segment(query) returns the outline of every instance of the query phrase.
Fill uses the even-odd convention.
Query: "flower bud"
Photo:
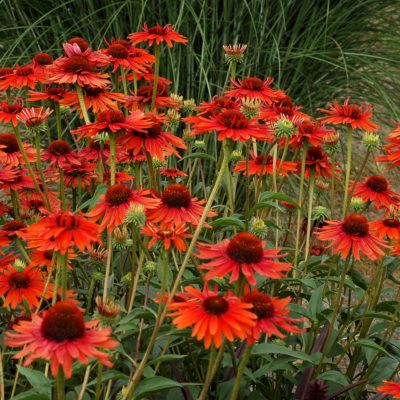
[[[194,145],[193,143],[193,147],[195,150],[199,150],[204,151],[206,148],[205,141],[203,140],[195,140]]]
[[[250,232],[252,233],[261,239],[264,239],[267,233],[268,229],[263,219],[257,217],[253,217],[250,222]]]
[[[143,205],[138,203],[131,203],[127,212],[124,219],[124,223],[127,224],[132,224],[136,227],[138,228],[144,226],[146,221],[146,216],[145,209]]]
[[[193,99],[188,99],[183,101],[183,111],[187,113],[187,112],[191,112],[196,106],[195,100]]]
[[[148,261],[144,264],[143,269],[143,273],[145,276],[149,276],[154,274],[157,269],[157,263],[153,261]]]
[[[379,149],[381,144],[379,134],[372,132],[365,132],[363,138],[362,142],[365,147],[369,150],[372,150]]]
[[[234,44],[232,45],[223,45],[223,49],[225,54],[225,61],[228,63],[242,63],[244,58],[244,54],[247,48],[247,44]]]
[[[274,127],[276,137],[280,138],[284,137],[288,137],[295,133],[296,130],[292,122],[285,118],[282,118],[275,122]]]
[[[350,205],[356,213],[360,212],[364,209],[365,205],[365,204],[361,197],[352,197],[350,203]]]

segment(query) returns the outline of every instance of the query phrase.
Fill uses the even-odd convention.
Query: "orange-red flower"
[[[358,182],[355,187],[354,192],[354,196],[361,197],[364,202],[370,201],[374,204],[376,208],[389,208],[391,205],[399,203],[400,197],[398,194],[391,190],[391,187],[388,182],[383,176],[379,175],[374,175],[369,177],[363,182]]]
[[[257,156],[252,152],[251,155],[251,159],[248,163],[248,171],[249,175],[256,175],[261,176],[269,174],[273,174],[274,168],[273,156],[261,154]],[[283,161],[277,158],[275,164],[275,171],[281,175],[288,176],[288,173],[297,171],[297,163],[288,161]],[[234,168],[234,172],[240,172],[245,174],[247,169],[246,160],[240,160]]]
[[[105,195],[100,196],[100,202],[95,207],[95,208],[87,213],[88,218],[93,221],[97,221],[102,218],[100,226],[103,231],[107,227],[108,232],[112,232],[113,228],[120,226],[123,222],[127,212],[131,205],[135,203],[140,204],[147,210],[156,208],[161,203],[158,199],[151,197],[151,192],[148,190],[133,190],[121,183],[118,183],[108,188],[108,189]]]
[[[86,86],[82,88],[85,106],[87,110],[92,110],[96,114],[110,110],[118,110],[118,103],[124,103],[127,97],[124,94],[116,92],[111,92],[107,91],[107,87],[103,88]],[[79,100],[77,92],[73,91],[65,93],[60,101],[61,105],[67,106],[81,111]],[[81,119],[84,115],[80,112]]]
[[[239,79],[236,81],[232,79],[233,88],[225,92],[226,95],[232,97],[241,98],[245,97],[258,99],[268,104],[272,104],[272,103],[284,98],[286,96],[284,92],[280,90],[273,89],[270,87],[273,81],[273,78],[269,77],[264,81],[259,78],[255,77],[247,77],[242,80]]]
[[[23,366],[27,366],[37,359],[50,360],[52,376],[56,376],[61,365],[67,379],[71,377],[73,360],[76,359],[84,364],[89,364],[89,358],[96,358],[102,364],[111,368],[110,355],[99,349],[113,349],[119,344],[111,338],[111,328],[107,327],[103,329],[98,327],[98,321],[85,322],[81,311],[72,301],[63,301],[57,303],[41,316],[32,314],[32,321],[21,321],[13,326],[13,330],[5,333],[5,345],[16,348],[25,347],[14,356],[18,359],[25,358]]]
[[[306,164],[305,176],[308,177],[310,176],[311,169],[315,169],[315,177],[321,176],[325,178],[329,178],[332,173],[332,166],[325,152],[322,147],[310,147],[307,151],[305,164]]]
[[[18,124],[17,116],[20,114],[23,108],[23,104],[22,99],[18,98],[17,98],[15,102],[13,103],[5,101],[2,102],[0,106],[0,121],[6,124],[8,123],[12,123],[12,124],[15,128]]]
[[[151,104],[152,98],[153,88],[153,84],[140,86],[135,95],[129,97],[128,95],[125,105],[126,108],[134,110],[138,109],[144,109],[146,106]],[[167,107],[176,108],[175,102],[171,99],[167,85],[161,81],[158,81],[155,102],[155,108],[158,109],[166,108]]]
[[[144,132],[146,128],[150,127],[152,123],[146,117],[142,112],[131,113],[127,118],[121,110],[108,110],[98,114],[97,121],[80,127],[75,130],[70,131],[75,134],[79,134],[79,137],[91,137],[100,132],[107,131],[114,133],[127,130],[134,130]]]
[[[322,122],[337,125],[345,124],[346,125],[350,125],[352,129],[360,129],[368,131],[375,131],[380,127],[369,119],[372,117],[372,109],[370,105],[362,103],[360,106],[350,103],[350,98],[347,98],[341,106],[335,99],[334,104],[328,103],[329,109],[318,109],[329,116],[319,118]]]
[[[187,233],[189,227],[183,224],[176,226],[174,224],[157,226],[149,222],[140,229],[144,235],[151,237],[148,246],[149,249],[154,246],[158,242],[162,242],[165,250],[169,250],[173,245],[179,252],[186,251],[187,247],[184,239],[193,236]]]
[[[171,179],[175,179],[179,177],[187,177],[188,175],[182,171],[176,168],[160,168],[159,171],[160,175]]]
[[[49,99],[56,103],[60,102],[60,101],[66,93],[66,89],[62,86],[51,86],[46,88],[45,87],[44,92],[38,91],[29,90],[28,93],[27,101],[29,102],[33,102],[45,100]]]
[[[162,124],[165,123],[165,116],[163,115],[147,114],[147,121],[151,124],[141,130],[134,129],[129,131],[117,140],[127,150],[132,149],[137,156],[140,152],[148,152],[151,157],[157,157],[159,160],[164,161],[166,156],[173,154],[179,157],[179,154],[175,148],[175,147],[185,149],[186,145],[182,139],[174,135],[170,132],[164,130]]]
[[[291,121],[302,120],[302,121],[311,119],[307,114],[300,112],[302,106],[295,106],[292,100],[289,96],[285,95],[284,97],[271,104],[265,104],[260,112],[259,117],[270,123],[276,122],[279,118],[286,118]]]
[[[361,254],[365,254],[369,258],[373,260],[379,259],[385,254],[383,249],[388,247],[385,241],[370,233],[370,225],[368,221],[364,216],[357,214],[351,214],[342,221],[325,221],[325,226],[317,230],[316,234],[319,240],[330,242],[326,247],[329,248],[333,247],[334,254],[340,254],[343,259],[352,254],[356,260],[360,260]]]
[[[14,166],[18,166],[24,163],[23,157],[19,149],[18,143],[16,137],[13,133],[2,133],[0,136],[0,163],[7,165]],[[28,144],[23,143],[24,145],[25,151],[30,162],[36,161],[36,151]]]
[[[104,58],[99,59],[98,54],[94,55],[89,51],[82,52],[77,44],[64,44],[63,47],[67,54],[67,57],[60,57],[46,68],[47,81],[62,84],[76,84],[80,86],[100,87],[101,88],[105,87],[110,83],[108,79],[109,75],[97,71],[97,68],[106,65],[108,61]]]
[[[386,237],[391,240],[400,241],[400,220],[393,218],[384,218],[386,219],[374,221],[370,223],[370,228],[373,233],[377,237],[382,239]]]
[[[17,116],[17,120],[21,123],[25,125],[30,128],[33,128],[42,125],[44,122],[52,112],[52,110],[48,108],[44,110],[42,107],[38,108],[32,108],[24,108]]]
[[[97,174],[94,172],[96,168],[96,163],[87,163],[83,161],[85,160],[80,157],[81,165],[75,165],[67,166],[64,170],[64,182],[66,187],[76,188],[79,186],[83,188],[89,188],[93,179],[97,178]]]
[[[40,250],[54,250],[59,252],[65,254],[76,245],[80,251],[91,248],[94,243],[100,243],[100,227],[96,224],[87,220],[82,215],[76,215],[69,211],[58,211],[43,218],[37,222],[29,226],[24,236],[29,248],[36,248]]]
[[[205,200],[198,201],[197,198],[192,198],[189,189],[181,184],[175,183],[170,185],[162,192],[160,205],[156,208],[147,211],[147,215],[150,222],[159,223],[157,222],[168,224],[175,223],[176,225],[180,225],[186,222],[194,226],[198,224],[203,213]],[[217,215],[213,212],[209,212],[207,216],[211,217]]]
[[[235,338],[244,339],[250,335],[255,324],[256,315],[250,311],[252,305],[241,301],[229,292],[222,296],[218,295],[217,289],[213,291],[205,287],[202,292],[192,286],[187,286],[184,293],[178,293],[174,299],[179,299],[183,301],[172,301],[168,308],[173,311],[170,314],[173,323],[179,329],[183,329],[193,326],[192,337],[196,337],[197,340],[204,340],[204,345],[207,350],[213,344],[218,348],[220,347],[224,338],[231,342],[235,340]]]
[[[68,166],[81,165],[77,155],[73,152],[69,144],[63,140],[55,140],[50,143],[48,147],[43,153],[43,159],[48,162],[53,166],[60,168],[64,168]]]
[[[13,310],[25,300],[30,308],[37,307],[39,304],[39,300],[44,293],[45,284],[41,273],[37,268],[29,267],[21,271],[10,265],[0,272],[0,296],[6,296],[2,307],[6,307],[10,306]],[[51,290],[48,288],[47,296]]]
[[[242,273],[247,280],[252,285],[256,285],[255,271],[263,276],[273,279],[279,279],[284,277],[286,272],[290,271],[291,267],[290,263],[279,262],[274,260],[284,257],[286,254],[279,254],[281,249],[265,249],[266,242],[259,239],[256,235],[246,232],[240,232],[232,238],[215,244],[209,244],[203,243],[198,246],[198,252],[196,256],[203,260],[212,260],[206,263],[200,265],[200,269],[208,271],[205,277],[208,280],[218,277],[225,277],[230,274],[230,282],[236,282]]]
[[[206,117],[210,115],[215,115],[219,114],[224,111],[231,110],[235,110],[240,111],[240,106],[238,101],[230,98],[227,96],[214,96],[211,102],[203,102],[198,106],[194,108],[200,111],[200,115]],[[191,122],[188,118],[187,121],[189,123]]]
[[[316,147],[321,145],[325,136],[333,132],[333,130],[328,130],[323,126],[317,123],[310,120],[304,120],[306,121],[301,121],[296,124],[297,132],[291,135],[289,142],[293,147],[294,150],[299,149],[306,143],[312,146]],[[281,141],[284,142],[285,138]]]
[[[192,127],[195,133],[199,134],[204,133],[208,133],[214,131],[218,131],[218,140],[231,139],[237,141],[246,141],[252,138],[260,140],[271,140],[273,137],[273,131],[265,125],[258,124],[256,118],[248,120],[244,114],[240,111],[232,109],[223,111],[220,114],[206,118],[201,116],[185,118],[182,120],[193,124]]]
[[[142,42],[147,42],[150,47],[155,42],[156,46],[165,41],[169,47],[173,47],[173,42],[183,43],[187,43],[188,40],[185,37],[174,30],[174,25],[167,24],[163,27],[158,24],[152,27],[148,27],[146,21],[142,28],[143,32],[135,32],[128,35],[128,37],[132,44],[135,45]]]
[[[242,299],[243,302],[252,304],[253,306],[251,311],[257,315],[256,325],[252,329],[252,333],[247,339],[250,344],[260,339],[261,333],[265,333],[269,337],[276,336],[283,339],[286,336],[280,331],[284,331],[294,333],[301,333],[303,330],[296,325],[296,323],[303,322],[303,318],[297,318],[299,319],[289,317],[290,311],[288,305],[291,301],[291,297],[281,298],[275,297],[271,297],[261,292],[258,289],[246,290],[247,292]]]
[[[35,71],[32,65],[28,65],[22,66],[17,65],[11,74],[6,75],[0,82],[0,90],[6,90],[10,88],[20,89],[20,88],[28,86],[32,89],[35,87],[37,82],[43,80],[43,74],[39,71]]]
[[[376,161],[381,162],[389,163],[387,169],[389,170],[395,167],[400,165],[400,123],[397,123],[397,127],[393,131],[388,134],[387,139],[388,143],[382,147],[386,152],[386,154],[380,155],[376,157]]]
[[[391,395],[392,396],[396,399],[400,399],[400,383],[385,380],[383,381],[384,385],[381,386],[376,388],[378,392],[381,392],[387,395]]]

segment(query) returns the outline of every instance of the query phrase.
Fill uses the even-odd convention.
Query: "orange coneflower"
[[[240,274],[243,274],[251,285],[256,285],[255,272],[272,279],[284,278],[286,272],[290,271],[291,267],[291,263],[278,262],[274,260],[285,257],[285,254],[279,254],[281,249],[265,249],[266,242],[259,239],[256,235],[246,232],[240,232],[232,238],[215,244],[209,244],[203,243],[198,246],[198,252],[197,257],[204,260],[212,260],[203,264],[199,268],[203,270],[207,270],[206,279],[209,280],[218,277],[224,277],[230,274],[230,282],[234,282],[238,280]]]
[[[368,131],[375,131],[380,127],[369,119],[372,117],[372,109],[370,105],[362,103],[360,106],[350,103],[350,98],[347,98],[341,106],[335,99],[334,104],[328,103],[329,109],[318,109],[324,113],[329,114],[328,116],[318,118],[325,123],[336,125],[344,124],[349,125],[354,129],[360,129]]]
[[[165,123],[165,116],[162,114],[148,114],[146,117],[150,125],[141,130],[134,129],[129,131],[117,140],[126,150],[133,149],[135,155],[137,155],[141,152],[148,152],[151,157],[157,157],[159,160],[164,161],[166,156],[173,154],[179,157],[179,154],[175,148],[186,149],[186,145],[182,139],[174,135],[170,132],[163,130],[163,123]]]
[[[269,77],[264,81],[262,79],[255,77],[247,77],[242,80],[238,79],[237,81],[231,79],[232,85],[233,83],[233,88],[225,92],[225,94],[231,97],[241,98],[245,97],[258,99],[268,104],[272,104],[272,103],[284,98],[286,96],[284,92],[280,90],[275,90],[270,87],[273,81],[273,78]]]
[[[144,109],[146,105],[150,105],[152,100],[153,84],[148,85],[142,85],[133,96],[128,96],[125,105],[126,108],[131,109]],[[177,108],[175,102],[171,99],[167,85],[159,81],[157,87],[155,102],[155,108],[158,109],[169,107],[173,108],[173,107]]]
[[[17,98],[14,103],[3,101],[0,106],[0,121],[6,124],[11,123],[15,128],[18,124],[17,116],[20,114],[23,109],[23,102],[21,98]]]
[[[28,65],[22,66],[17,65],[11,74],[6,75],[0,82],[0,90],[5,90],[11,88],[20,89],[27,86],[31,88],[31,89],[35,88],[37,82],[43,81],[43,76],[42,71],[38,71],[34,69],[32,65]]]
[[[15,219],[3,223],[0,227],[0,230],[1,234],[6,236],[11,239],[17,237],[21,237],[25,234],[27,226],[25,222],[21,220]]]
[[[182,121],[192,123],[194,132],[198,134],[215,131],[218,131],[218,140],[231,139],[237,141],[246,141],[252,138],[260,140],[269,140],[273,139],[273,131],[265,125],[257,124],[257,118],[253,118],[249,120],[246,117],[242,112],[234,109],[229,109],[215,116],[210,116],[210,118],[206,118],[202,116],[192,117],[188,121],[185,117]]]
[[[176,182],[166,187],[161,196],[161,204],[156,208],[147,211],[148,221],[156,223],[161,222],[167,224],[173,223],[180,225],[186,222],[187,223],[196,226],[199,222],[204,210],[205,199],[200,201],[196,197],[192,199],[189,189],[185,186]],[[213,212],[209,212],[207,216],[211,217],[217,214]]]
[[[18,114],[17,119],[19,122],[23,124],[29,128],[33,128],[41,126],[48,117],[52,112],[50,108],[44,109],[42,107],[38,108],[31,108],[25,108]]]
[[[262,333],[266,333],[267,337],[276,336],[283,339],[286,336],[280,331],[284,331],[294,333],[300,333],[304,331],[295,324],[303,321],[303,318],[293,318],[287,317],[291,310],[287,307],[291,300],[291,297],[281,298],[271,297],[261,292],[257,289],[253,289],[250,291],[247,287],[245,295],[241,301],[254,305],[251,311],[257,315],[256,325],[252,329],[252,333],[247,339],[249,343],[253,343],[259,339]]]
[[[168,24],[163,27],[158,24],[152,27],[148,27],[146,21],[142,27],[143,32],[135,32],[128,35],[128,39],[130,40],[133,45],[143,42],[147,42],[149,46],[153,45],[154,41],[158,46],[162,42],[166,42],[169,47],[173,47],[173,42],[183,43],[187,43],[188,40],[185,37],[174,30],[174,25]]]
[[[400,383],[385,380],[383,381],[384,385],[376,388],[378,392],[382,392],[386,395],[390,395],[394,397],[396,399],[400,399]]]
[[[322,147],[311,147],[307,149],[305,165],[306,164],[305,176],[308,177],[310,176],[311,169],[315,169],[315,177],[321,176],[325,178],[330,178],[332,173],[332,164],[330,163],[326,153]]]
[[[385,254],[382,248],[388,248],[386,242],[370,233],[370,225],[368,221],[364,216],[357,214],[351,214],[342,221],[325,221],[325,226],[317,229],[316,233],[319,240],[324,241],[331,242],[326,248],[334,247],[333,252],[336,254],[340,254],[343,259],[351,254],[356,260],[360,260],[361,252],[369,258],[374,260],[379,259]]]
[[[165,250],[169,250],[173,245],[179,252],[186,251],[187,246],[184,239],[193,236],[187,233],[189,227],[183,224],[176,226],[173,224],[157,226],[149,222],[141,228],[142,233],[147,236],[152,237],[148,245],[149,249],[154,246],[158,242],[162,242]]]
[[[45,87],[44,92],[38,91],[29,90],[28,93],[27,101],[30,102],[35,102],[49,99],[56,103],[60,102],[63,98],[66,93],[66,89],[62,86],[51,86],[46,88]]]
[[[7,165],[14,166],[18,166],[24,163],[23,157],[20,151],[16,137],[13,133],[2,133],[0,136],[0,163]],[[30,144],[23,143],[26,154],[30,162],[34,162],[36,159],[36,151]]]
[[[43,153],[43,160],[49,162],[51,166],[54,166],[58,168],[64,168],[68,166],[80,165],[81,163],[78,158],[77,154],[73,152],[69,144],[63,140],[55,140],[50,143],[48,147]]]
[[[204,340],[204,345],[207,350],[213,342],[216,348],[220,347],[224,338],[231,342],[238,338],[243,340],[251,334],[252,329],[255,325],[256,315],[250,311],[252,305],[244,302],[229,292],[222,296],[218,295],[218,290],[211,290],[206,287],[201,291],[191,286],[187,286],[184,293],[178,293],[169,306],[173,323],[179,329],[184,329],[193,325],[192,336],[199,340]]]
[[[104,59],[98,60],[97,55],[96,57],[90,56],[91,53],[82,52],[77,44],[64,44],[63,47],[67,54],[67,57],[60,57],[46,68],[47,81],[62,84],[76,84],[80,86],[101,87],[105,87],[110,83],[108,79],[109,74],[105,73],[97,72],[97,68],[107,64]]]
[[[4,166],[0,171],[0,189],[6,189],[10,190],[11,189],[15,191],[25,190],[28,188],[32,189],[35,187],[32,178],[28,175],[27,171],[21,168],[14,168],[10,166]]]
[[[248,163],[248,171],[249,175],[256,175],[260,176],[269,174],[273,174],[274,168],[273,156],[261,154],[257,156],[252,152],[251,155],[251,159]],[[288,176],[288,173],[297,171],[297,163],[288,161],[281,161],[280,159],[276,159],[275,166],[275,170],[277,174],[280,168],[280,175]],[[235,165],[233,172],[239,172],[245,174],[247,169],[246,160],[241,160]]]
[[[295,106],[292,100],[289,96],[285,95],[284,97],[271,104],[265,104],[260,112],[259,117],[270,123],[275,123],[278,119],[285,118],[291,121],[298,120],[308,120],[311,118],[306,114],[299,111],[303,108],[300,106]]]
[[[396,127],[393,131],[388,134],[387,139],[388,143],[382,147],[386,152],[386,154],[377,156],[375,161],[389,163],[387,169],[389,170],[395,167],[400,165],[400,123],[398,122]]]
[[[66,166],[66,168],[63,168],[64,174],[64,182],[66,187],[76,188],[81,187],[86,189],[90,188],[93,179],[97,179],[97,174],[95,173],[96,165],[95,163],[88,163],[82,158],[80,158],[81,165],[76,165]]]
[[[235,110],[240,111],[240,103],[237,101],[230,98],[226,96],[218,97],[220,96],[214,96],[211,102],[203,102],[198,106],[194,108],[200,111],[199,115],[204,116],[215,115],[219,114],[224,111],[231,110]]]
[[[59,367],[62,367],[67,379],[71,378],[73,360],[76,359],[84,364],[88,364],[91,357],[96,358],[101,364],[112,367],[108,354],[99,349],[113,349],[119,344],[111,338],[111,328],[107,327],[103,329],[98,327],[99,321],[93,321],[85,322],[81,311],[72,301],[63,301],[57,303],[44,313],[42,317],[38,315],[32,315],[32,321],[20,321],[19,324],[13,326],[14,331],[5,332],[5,344],[10,347],[25,347],[13,357],[18,359],[25,358],[23,366],[27,366],[37,359],[43,359],[51,362],[51,371],[54,377],[58,374]]]
[[[400,220],[393,218],[384,218],[386,219],[374,221],[370,223],[370,228],[373,232],[376,237],[382,239],[386,237],[391,240],[400,241]]]
[[[315,147],[321,146],[323,141],[324,137],[332,133],[334,130],[328,130],[323,126],[317,123],[310,120],[306,120],[304,121],[300,120],[296,125],[297,130],[290,138],[288,143],[292,145],[294,150],[299,149],[305,144],[309,144]],[[284,141],[285,139],[281,140]]]
[[[32,267],[28,267],[21,271],[10,265],[0,271],[0,296],[6,296],[2,307],[6,307],[10,306],[13,310],[25,300],[30,308],[37,307],[39,304],[39,300],[44,293],[43,293],[45,286],[44,280],[40,271],[36,268]],[[52,290],[49,287],[48,292]],[[50,293],[46,293],[47,296]]]
[[[176,168],[160,168],[159,171],[160,175],[171,179],[175,179],[179,177],[187,177],[188,175],[182,171]]]
[[[126,101],[126,97],[124,94],[116,92],[111,92],[107,91],[107,87],[103,88],[86,86],[82,88],[83,90],[83,97],[86,109],[88,110],[92,110],[95,114],[109,110],[118,110],[118,103],[122,103]],[[75,108],[81,110],[78,94],[74,91],[70,91],[65,93],[60,101],[60,104],[66,106]],[[83,115],[81,111],[81,117],[83,118]]]
[[[363,182],[358,182],[355,187],[354,192],[354,196],[361,197],[364,202],[370,201],[374,204],[376,208],[383,208],[381,207],[389,208],[394,204],[399,204],[400,197],[398,194],[391,190],[391,187],[388,182],[383,176],[379,175],[374,175],[369,177]]]
[[[100,226],[103,231],[107,227],[108,232],[112,232],[113,228],[120,226],[123,222],[128,210],[132,203],[141,204],[146,210],[155,208],[159,205],[160,201],[152,197],[150,190],[133,190],[121,183],[118,183],[108,188],[106,194],[100,196],[100,201],[93,210],[89,211],[87,215],[91,221],[97,221],[102,218]]]
[[[28,248],[36,248],[40,250],[53,250],[65,254],[75,246],[81,251],[92,248],[93,243],[101,243],[100,236],[100,227],[96,224],[87,220],[82,215],[76,215],[69,211],[59,211],[48,215],[37,222],[29,226],[26,232],[23,236],[28,243]]]
[[[42,52],[35,54],[35,55],[32,59],[32,65],[34,69],[39,69],[40,72],[43,72],[43,68],[44,66],[52,64],[53,60],[53,58],[50,54],[43,52]]]
[[[144,132],[145,129],[151,126],[151,123],[145,115],[141,112],[132,113],[127,118],[121,110],[108,110],[98,114],[96,122],[82,126],[75,130],[70,131],[75,134],[79,134],[79,138],[86,137],[91,137],[101,132],[106,131],[116,133],[121,131],[132,130],[140,131]]]

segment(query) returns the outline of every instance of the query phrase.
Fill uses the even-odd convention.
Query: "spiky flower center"
[[[128,52],[127,47],[121,44],[113,43],[115,44],[110,45],[108,49],[107,50],[108,54],[115,58],[122,59],[124,59],[128,57]]]
[[[236,104],[236,103],[229,98],[225,96],[219,98],[214,101],[214,106],[216,110],[218,113],[222,111],[222,109],[233,109],[238,106]]]
[[[8,282],[11,287],[17,289],[28,288],[30,285],[30,280],[29,276],[26,272],[22,271],[20,272],[15,272],[10,275],[8,279]]]
[[[147,31],[149,34],[153,34],[161,36],[163,36],[167,33],[166,32],[165,28],[158,25],[157,26],[151,27],[147,29]]]
[[[263,257],[263,246],[261,240],[255,235],[251,233],[246,232],[242,232],[232,238],[229,242],[227,249],[227,253],[230,258],[235,261],[239,263],[247,263],[245,264],[257,263],[261,261]]]
[[[276,111],[280,113],[280,114],[291,115],[293,110],[293,103],[290,97],[288,96],[286,96],[278,102],[275,106]]]
[[[104,89],[100,88],[94,88],[87,86],[85,86],[84,89],[85,95],[89,97],[97,97],[101,94],[105,93]]]
[[[11,104],[4,102],[2,104],[2,111],[9,114],[16,114],[20,113],[23,107],[19,104]]]
[[[256,164],[261,165],[267,165],[272,163],[273,161],[273,157],[269,155],[261,154],[256,157],[254,161],[255,161]]]
[[[91,72],[93,67],[91,63],[84,57],[80,55],[74,55],[70,57],[66,60],[65,67],[65,71],[70,73],[79,74],[85,72]]]
[[[107,189],[105,197],[106,202],[113,206],[118,206],[120,205],[128,202],[132,194],[132,192],[130,188],[123,184],[116,184]]]
[[[342,110],[341,114],[346,117],[348,117],[354,119],[359,119],[361,116],[361,110],[357,105],[353,104],[348,104],[350,105],[346,105],[342,106]]]
[[[0,68],[0,77],[5,77],[3,76],[11,75],[13,73],[13,69],[9,67],[3,67],[5,68]]]
[[[53,257],[54,251],[52,250],[46,250],[45,252],[44,250],[43,257],[48,260],[49,260],[49,261],[53,259]]]
[[[81,312],[76,305],[68,301],[62,301],[57,303],[47,311],[43,319],[41,327],[41,332],[44,337],[49,340],[58,342],[69,341],[73,341],[83,337],[85,333],[85,323]]]
[[[50,154],[58,156],[62,155],[66,155],[71,153],[71,149],[68,143],[63,140],[55,140],[49,145],[48,150]]]
[[[129,41],[122,39],[119,39],[115,40],[112,44],[112,45],[116,44],[121,45],[128,49],[132,46],[130,45]]]
[[[11,220],[13,221],[9,221],[3,224],[2,229],[4,231],[11,232],[15,232],[22,229],[26,228],[26,224],[22,221],[16,220]]]
[[[353,235],[362,238],[367,236],[369,232],[369,225],[367,220],[364,216],[357,214],[350,214],[343,222],[343,231],[349,235]]]
[[[299,125],[298,130],[301,135],[309,135],[313,133],[315,127],[314,123],[313,123],[309,121],[304,121]]]
[[[325,154],[323,149],[320,147],[312,147],[307,150],[307,161],[312,162],[316,162],[324,159],[325,158]]]
[[[172,184],[167,187],[164,191],[162,195],[162,202],[171,208],[188,208],[191,203],[191,196],[188,188],[181,184]]]
[[[98,116],[97,122],[101,123],[106,122],[112,124],[118,123],[122,123],[126,120],[125,119],[124,113],[118,110],[109,110],[99,113]]]
[[[229,310],[229,304],[227,300],[220,296],[211,296],[206,298],[203,302],[203,306],[205,310],[209,313],[214,315],[219,316],[225,313]]]
[[[243,299],[244,303],[249,303],[253,305],[253,309],[251,311],[255,313],[259,319],[270,318],[274,316],[274,305],[271,298],[267,295],[263,293],[256,291],[252,291],[245,295]]]
[[[151,138],[155,138],[160,136],[162,133],[162,126],[160,123],[156,123],[147,129],[147,136]]]
[[[69,44],[74,44],[74,43],[78,45],[82,52],[83,52],[88,49],[89,45],[87,41],[80,37],[75,37],[69,40],[68,41]]]
[[[19,148],[17,140],[15,136],[11,133],[5,133],[0,135],[0,145],[6,146],[4,148],[0,148],[0,150],[8,154],[14,153],[19,151]]]
[[[16,70],[16,75],[21,76],[28,76],[32,74],[33,74],[33,69],[31,67],[27,66],[22,66],[24,67],[17,67]]]
[[[34,56],[34,59],[37,63],[38,64],[43,66],[52,64],[53,60],[53,59],[49,54],[45,53],[39,53]]]
[[[59,227],[62,227],[71,230],[78,229],[80,225],[80,221],[79,218],[73,215],[67,214],[61,214],[56,216],[56,222]]]
[[[381,222],[383,222],[383,225],[392,228],[399,228],[400,226],[400,221],[396,219],[385,219]]]
[[[374,175],[374,176],[369,177],[366,182],[367,187],[373,191],[381,193],[382,192],[384,192],[388,190],[388,183],[386,179],[382,176],[378,175]]]
[[[226,110],[221,113],[218,118],[222,123],[224,125],[229,128],[236,129],[243,129],[247,127],[248,126],[248,122],[245,116],[242,112],[235,110]]]
[[[65,90],[61,87],[49,87],[45,89],[47,95],[52,96],[62,96],[65,92]]]
[[[260,91],[263,87],[264,83],[260,78],[254,77],[248,77],[242,80],[242,87],[246,89],[257,91]]]

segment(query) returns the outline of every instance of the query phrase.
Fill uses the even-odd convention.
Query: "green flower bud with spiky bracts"
[[[361,212],[364,208],[365,207],[365,203],[362,199],[361,197],[352,197],[350,203],[350,205],[355,212],[357,213]]]
[[[167,164],[166,161],[162,161],[160,160],[156,157],[155,156],[152,160],[153,166],[156,170],[157,169],[166,167]]]
[[[133,225],[138,228],[144,226],[146,221],[146,216],[145,209],[143,205],[138,203],[132,203],[129,207],[124,219],[124,223],[128,225],[132,224]]]
[[[193,145],[193,149],[198,150],[204,151],[206,148],[205,141],[203,140],[195,140],[194,144]]]
[[[375,150],[380,148],[381,144],[380,138],[379,134],[372,132],[365,132],[362,141],[363,145],[369,150]]]
[[[121,280],[121,284],[125,287],[130,287],[130,286],[132,282],[132,274],[133,273],[129,272],[128,273],[123,276],[122,276]]]
[[[335,132],[324,136],[323,141],[324,146],[327,152],[331,155],[335,153],[339,148],[339,142],[340,138],[339,133]]]
[[[321,221],[325,221],[323,220],[329,219],[330,213],[330,212],[327,207],[321,206],[316,206],[312,211],[312,220]]]
[[[14,268],[18,271],[24,271],[26,268],[26,264],[23,260],[19,259],[16,259],[14,262]]]
[[[233,162],[237,162],[241,160],[243,156],[241,150],[235,150],[231,152],[230,160]]]
[[[183,105],[182,107],[183,111],[187,113],[192,111],[196,106],[195,100],[193,99],[188,99],[183,101]]]
[[[148,261],[144,264],[143,269],[143,273],[145,276],[149,276],[154,274],[157,269],[157,263],[153,261]]]
[[[247,44],[234,44],[232,45],[223,45],[223,47],[225,55],[225,61],[228,63],[242,63],[244,58],[244,54],[247,48]]]
[[[253,217],[250,222],[250,232],[252,233],[261,239],[265,239],[268,229],[263,219],[257,217]]]
[[[245,115],[247,119],[250,119],[258,115],[260,106],[261,104],[261,100],[254,98],[250,98],[246,97],[241,99],[242,104],[241,107],[241,112]]]
[[[115,228],[113,232],[113,236],[112,245],[114,249],[119,250],[121,251],[131,247],[133,242],[132,243],[132,239],[129,238],[128,233],[126,226],[122,226],[124,227],[119,227]]]
[[[274,128],[276,137],[280,138],[284,137],[288,137],[295,133],[296,129],[293,123],[289,120],[285,118],[282,118],[275,122],[275,123],[273,127]]]
[[[170,96],[171,100],[175,103],[177,107],[181,108],[183,105],[183,96],[180,95],[175,93],[171,93]]]
[[[104,275],[103,273],[99,271],[94,271],[92,275],[94,280],[99,282],[104,280]]]

